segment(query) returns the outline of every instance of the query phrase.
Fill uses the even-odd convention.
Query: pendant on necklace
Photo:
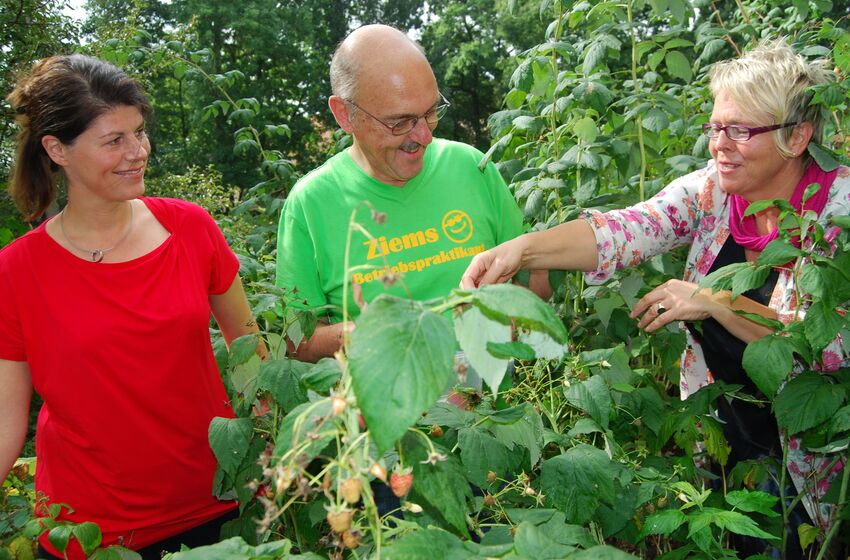
[[[91,258],[92,262],[97,263],[101,262],[103,260],[104,256],[104,251],[99,249],[91,251]]]

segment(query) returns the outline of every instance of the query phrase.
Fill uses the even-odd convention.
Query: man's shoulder
[[[296,200],[305,196],[308,191],[310,196],[320,195],[322,190],[334,188],[338,181],[338,174],[343,171],[346,164],[345,159],[347,157],[342,151],[332,156],[321,165],[310,171],[298,180],[293,187],[287,198],[288,199]]]

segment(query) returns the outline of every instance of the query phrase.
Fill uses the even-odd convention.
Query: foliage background
[[[295,179],[347,144],[327,109],[329,57],[338,41],[361,23],[391,23],[420,38],[452,109],[438,130],[439,135],[475,144],[496,163],[523,209],[528,229],[545,228],[575,216],[582,207],[613,208],[648,198],[673,178],[699,167],[708,159],[707,142],[697,132],[712,110],[704,76],[712,63],[734,56],[765,37],[787,36],[808,57],[830,56],[839,80],[817,92],[815,100],[829,116],[828,146],[840,155],[847,152],[850,58],[849,5],[827,0],[626,0],[622,1],[496,0],[295,0],[290,2],[202,0],[87,0],[87,20],[75,23],[63,16],[60,0],[0,0],[0,83],[7,94],[16,72],[51,53],[81,51],[108,58],[140,77],[153,101],[157,116],[148,129],[154,148],[147,181],[149,193],[197,200],[215,215],[239,256],[253,306],[267,333],[310,331],[310,320],[279,309],[279,292],[273,287],[274,233],[280,207]],[[748,522],[714,512],[731,505],[697,486],[699,464],[689,450],[700,441],[715,462],[729,452],[705,410],[724,389],[680,405],[676,388],[682,335],[673,328],[649,337],[637,331],[627,312],[643,291],[667,278],[681,275],[681,255],[675,253],[655,259],[601,287],[587,287],[578,274],[552,274],[557,290],[551,304],[568,335],[569,353],[558,358],[519,361],[513,388],[477,409],[465,416],[437,407],[426,421],[446,433],[431,440],[450,457],[444,465],[417,466],[412,498],[426,506],[426,521],[467,538],[488,525],[512,528],[488,532],[490,545],[510,546],[516,558],[566,557],[583,549],[596,558],[619,556],[592,548],[608,542],[645,557],[721,557],[727,534],[754,532]],[[253,435],[286,433],[308,396],[330,398],[331,381],[347,374],[327,364],[313,370],[285,361],[263,370],[233,349],[228,354],[217,340],[222,368],[247,417],[257,389],[270,389],[275,405],[274,424],[254,426]],[[276,530],[300,551],[326,546],[321,500],[294,509]],[[265,443],[256,438],[236,441],[242,454],[225,479],[244,495],[236,480],[248,471],[257,476],[255,458]],[[0,187],[5,185],[12,156],[12,114],[6,102],[0,104]],[[26,507],[11,498],[27,491],[18,480],[0,512],[0,532],[26,524]],[[6,197],[0,197],[0,247],[28,230]],[[419,547],[436,538],[456,554],[498,555],[431,532]],[[403,437],[398,452],[427,459],[429,450],[414,436]],[[487,491],[446,509],[440,502],[465,493],[470,482]],[[292,393],[262,385],[285,377]],[[555,529],[573,539],[551,543],[544,537]],[[759,523],[770,524],[765,508],[750,506]],[[256,501],[250,501],[245,519],[264,513]],[[847,420],[830,428],[832,437],[847,434]],[[415,559],[415,533],[401,557]],[[499,482],[488,482],[492,465],[499,465]],[[350,421],[337,425],[342,434],[356,432]],[[371,522],[373,546],[381,525]],[[846,400],[834,408],[848,418]],[[517,422],[535,426],[520,434]],[[446,347],[425,347],[443,355]],[[512,413],[495,412],[515,404]],[[322,485],[318,476],[305,484]]]

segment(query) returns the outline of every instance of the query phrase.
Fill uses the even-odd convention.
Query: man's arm
[[[0,359],[0,481],[4,480],[20,454],[27,432],[32,391],[32,385],[27,362],[10,361]]]
[[[303,341],[296,349],[291,340],[287,337],[287,344],[290,356],[300,361],[315,363],[322,358],[331,357],[342,347],[344,331],[353,329],[354,322],[328,324],[320,321],[310,339]]]

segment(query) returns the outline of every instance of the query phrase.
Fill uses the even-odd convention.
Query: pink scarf
[[[757,231],[754,215],[743,217],[746,210],[750,203],[739,195],[731,194],[731,209],[729,221],[730,230],[735,242],[747,249],[755,251],[762,251],[766,245],[778,237],[778,228],[774,228],[771,232],[765,235],[760,235]],[[803,194],[810,183],[819,183],[822,187],[805,202],[805,209],[814,211],[819,215],[827,203],[830,189],[838,171],[825,172],[813,161],[807,169],[795,189],[789,202],[797,211],[801,213]]]

